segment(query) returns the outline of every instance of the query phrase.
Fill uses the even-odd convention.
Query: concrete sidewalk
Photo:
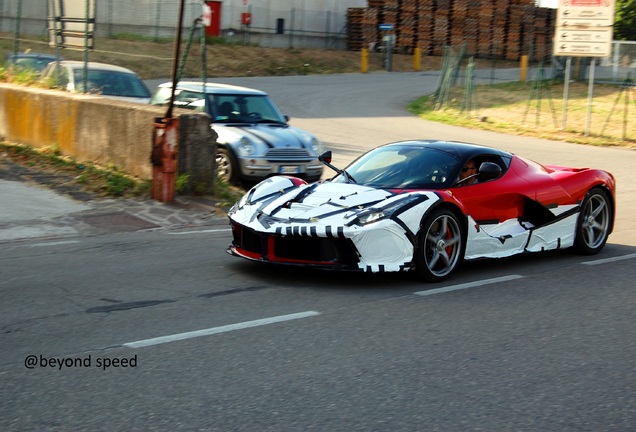
[[[180,197],[173,203],[163,203],[152,200],[141,201],[126,199],[115,199],[80,201],[68,197],[42,186],[21,181],[0,179],[0,242],[39,238],[53,238],[103,234],[114,232],[129,232],[146,229],[172,228],[217,225],[227,226],[227,220],[214,209],[214,203]]]

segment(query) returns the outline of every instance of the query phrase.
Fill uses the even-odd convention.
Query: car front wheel
[[[418,246],[415,256],[415,263],[416,271],[421,277],[430,282],[437,282],[442,281],[450,277],[457,267],[462,255],[463,245],[463,236],[459,221],[452,211],[445,209],[436,209],[423,221],[418,238]]]
[[[222,179],[228,183],[236,182],[237,177],[237,170],[238,168],[234,157],[230,150],[223,148],[217,148],[216,159],[217,176]]]
[[[598,253],[604,246],[608,238],[611,227],[611,222],[613,215],[613,210],[612,205],[607,193],[602,188],[593,188],[588,193],[583,201],[577,223],[575,241],[574,246],[576,251],[585,255],[592,255]]]

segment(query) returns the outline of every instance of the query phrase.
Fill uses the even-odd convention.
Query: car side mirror
[[[502,172],[502,168],[498,164],[491,162],[483,162],[479,168],[479,177],[480,181],[486,181],[495,179],[499,177]]]
[[[327,151],[320,155],[319,155],[318,159],[320,162],[330,164],[332,160],[332,151]]]

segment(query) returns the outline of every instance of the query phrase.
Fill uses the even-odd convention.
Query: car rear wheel
[[[577,252],[586,255],[592,255],[598,253],[604,246],[608,238],[611,227],[611,222],[613,215],[612,205],[607,193],[602,188],[593,188],[587,194],[582,204],[577,224],[575,241],[574,245]]]
[[[223,148],[217,148],[216,158],[217,176],[225,181],[229,183],[236,181],[238,168],[233,155],[230,150]]]
[[[423,221],[418,238],[418,247],[415,258],[416,272],[424,279],[431,282],[438,282],[447,279],[455,270],[462,256],[463,242],[462,231],[458,219],[449,209],[436,209]]]

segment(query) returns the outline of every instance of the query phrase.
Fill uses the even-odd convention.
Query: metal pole
[[[612,82],[615,83],[617,82],[619,64],[620,60],[619,53],[620,55],[620,42],[616,41],[613,41],[613,48],[614,52],[613,52],[612,77]]]
[[[589,136],[590,132],[590,128],[592,108],[593,96],[594,80],[594,76],[596,60],[593,58],[590,65],[589,77],[588,98],[588,107],[587,112],[586,125],[585,136]]]
[[[184,11],[184,6],[185,0],[180,0],[179,15],[174,48],[172,71],[172,84],[171,95],[167,111],[165,115],[166,118],[172,118],[172,114],[174,102],[175,89],[177,85],[178,79],[178,74],[179,56],[181,40],[182,27]]]
[[[161,2],[157,2],[157,7],[155,19],[155,41],[158,41],[159,37],[159,30],[161,15]]]
[[[563,103],[562,126],[562,130],[565,131],[566,129],[567,115],[569,95],[569,86],[571,70],[571,59],[569,56],[566,61],[566,67],[564,77],[564,90]]]
[[[290,20],[289,39],[289,48],[292,49],[293,47],[293,35],[295,23],[295,8],[291,8]]]
[[[392,64],[393,36],[392,34],[388,34],[385,36],[386,40],[386,70],[389,72],[393,71],[392,70]]]
[[[496,63],[497,65],[496,60],[497,44],[495,41],[491,47],[491,53],[492,61],[491,65],[490,84],[493,85],[494,83],[495,77]]]
[[[326,13],[326,22],[325,35],[326,35],[324,44],[324,48],[327,49],[328,48],[330,29],[330,23],[331,13],[332,12],[328,11]]]
[[[207,77],[207,64],[206,41],[206,28],[202,20],[199,20],[201,32],[201,38],[202,72],[202,78],[204,93],[203,91],[205,97],[205,92]]]
[[[110,0],[108,6],[109,19],[108,22],[108,34],[109,38],[112,38],[113,34],[113,18],[114,20],[113,13],[113,0]]]
[[[632,80],[632,73],[627,71],[627,78],[625,81],[625,111],[623,114],[623,141],[627,141],[627,121],[629,118],[629,94],[632,90],[630,88],[634,86],[634,82]]]
[[[22,5],[22,0],[18,0],[17,8],[16,25],[14,44],[14,50],[13,54],[16,55],[19,51],[20,26],[21,17]]]
[[[85,11],[85,23],[84,46],[84,51],[83,56],[84,64],[84,68],[83,85],[84,93],[88,93],[88,42],[89,22],[90,0],[86,0]]]

